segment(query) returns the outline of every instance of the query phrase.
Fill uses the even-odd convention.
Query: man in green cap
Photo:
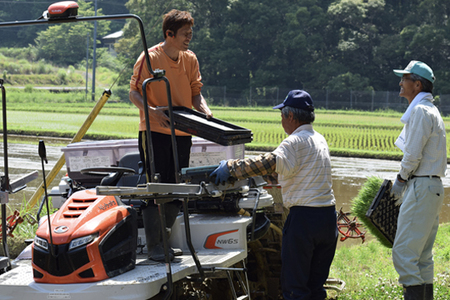
[[[409,106],[400,121],[405,124],[402,132],[396,144],[404,153],[401,163],[401,167],[391,191],[392,196],[401,205],[398,220],[397,230],[392,252],[394,266],[399,275],[399,281],[403,286],[404,299],[408,300],[425,299],[433,299],[433,288],[434,266],[432,249],[439,225],[439,215],[444,199],[444,189],[442,184],[441,177],[445,177],[447,163],[445,126],[438,110],[433,103],[432,89],[435,79],[432,69],[423,62],[412,60],[404,70],[394,70],[395,74],[401,78],[399,95],[408,99]]]

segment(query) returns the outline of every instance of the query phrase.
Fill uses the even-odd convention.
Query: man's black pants
[[[335,252],[338,234],[336,210],[334,206],[324,207],[317,207],[295,206],[290,208],[290,212],[284,225],[283,229],[282,252],[282,267],[281,282],[284,300],[300,299],[305,300],[322,300],[326,298],[326,292],[323,286],[328,277],[329,271]]]

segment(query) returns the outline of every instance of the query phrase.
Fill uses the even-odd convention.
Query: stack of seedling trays
[[[248,143],[252,141],[252,134],[251,130],[214,118],[207,119],[205,114],[193,110],[185,107],[173,107],[174,128],[181,131],[203,138],[221,145],[226,146]],[[165,114],[169,115],[167,110]]]
[[[381,233],[388,242],[389,246],[392,247],[395,239],[397,227],[397,222],[400,206],[395,205],[395,200],[393,200],[391,194],[392,182],[389,180],[384,180],[379,190],[366,214],[366,216],[370,221],[375,228]]]

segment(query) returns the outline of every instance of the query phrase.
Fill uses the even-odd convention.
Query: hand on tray
[[[170,126],[170,121],[168,117],[168,116],[163,112],[169,108],[166,106],[160,106],[158,107],[149,107],[149,110],[150,118],[153,119],[159,123],[161,127],[165,128],[169,128]]]
[[[393,200],[396,200],[396,205],[400,205],[402,201],[400,200],[403,196],[406,186],[406,181],[400,181],[397,177],[391,189],[391,195],[393,198]]]

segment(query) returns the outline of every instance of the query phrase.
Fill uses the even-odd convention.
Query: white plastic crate
[[[82,142],[70,144],[62,149],[65,155],[67,169],[72,172],[76,172],[84,168],[93,167],[98,167],[117,166],[120,159],[124,154],[131,152],[138,152],[138,139],[126,139],[124,140],[96,141],[90,142]],[[191,151],[190,167],[218,164],[221,160],[230,159],[237,159],[245,157],[245,149],[244,144],[225,146],[197,137],[193,137]]]
[[[69,177],[79,182],[87,187],[94,187],[100,183],[101,177],[81,174],[79,171],[85,168],[118,166],[120,158],[124,155],[131,152],[139,152],[138,145],[138,139],[126,139],[122,140],[111,140],[103,141],[81,142],[71,144],[61,149],[65,155],[67,169]],[[245,152],[245,148],[243,144],[227,146],[223,146],[213,142],[193,136],[190,159],[190,167],[210,165],[216,165],[222,160],[240,158],[244,158]]]
[[[192,144],[190,158],[190,167],[195,167],[209,165],[214,165],[219,164],[221,160],[234,159],[239,159],[245,157],[245,149],[244,144],[233,145],[229,146],[223,146],[213,142],[206,140],[202,138],[194,137],[192,140]]]
[[[61,149],[64,153],[66,162],[67,171],[70,178],[80,183],[84,186],[88,188],[97,186],[100,182],[102,178],[101,176],[84,175],[79,171],[85,168],[118,166],[120,158],[127,153],[132,152],[138,152],[138,139],[125,139],[123,140],[114,140],[85,142],[81,142],[70,144],[66,147]]]
[[[82,142],[70,144],[66,147],[61,149],[65,155],[67,169],[74,173],[84,168],[97,167],[104,167],[117,166],[121,157],[125,154],[131,152],[138,152],[138,139],[125,139],[123,140],[112,140],[88,142]]]

